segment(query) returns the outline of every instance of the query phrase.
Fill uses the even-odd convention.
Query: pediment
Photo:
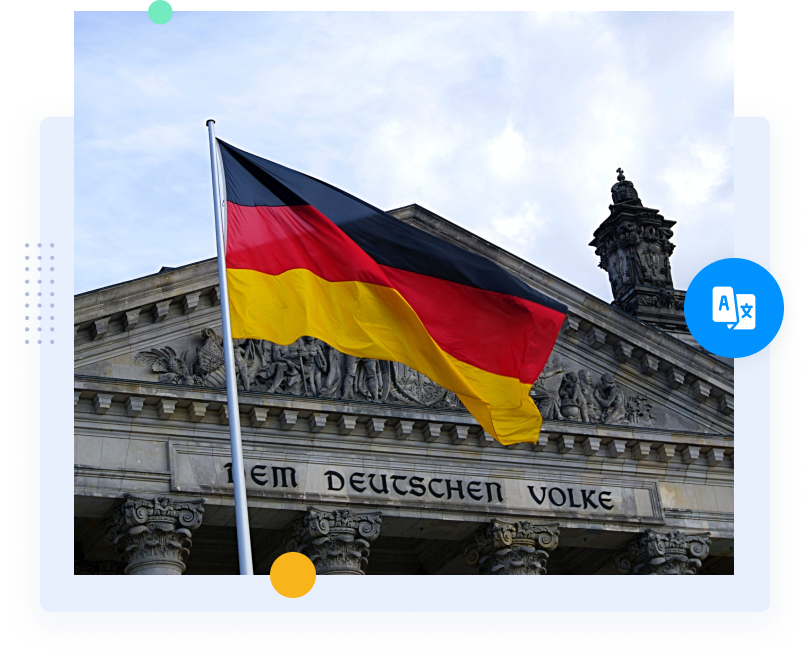
[[[705,433],[733,434],[733,369],[722,361],[624,313],[416,205],[392,211],[398,218],[496,261],[535,288],[569,306],[569,316],[548,363],[534,387],[533,396],[546,419]],[[221,321],[216,261],[211,259],[76,296],[74,370],[76,374],[123,380],[185,384],[224,389],[224,373],[221,366]],[[457,398],[423,376],[400,364],[353,359],[318,341],[300,340],[290,347],[279,347],[265,341],[247,339],[237,342],[240,387],[253,391],[282,393],[298,397],[314,397],[451,410],[462,408]]]

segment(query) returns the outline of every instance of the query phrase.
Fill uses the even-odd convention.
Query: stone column
[[[115,547],[126,565],[125,574],[136,575],[181,575],[185,570],[184,558],[189,554],[192,532],[201,525],[204,499],[178,501],[166,496],[146,497],[124,494],[124,503],[115,510],[112,518],[105,527],[105,540]]]
[[[380,512],[360,513],[345,509],[326,511],[308,508],[307,514],[293,523],[294,530],[286,545],[287,551],[295,551],[306,555],[312,560],[318,575],[338,574],[365,575],[364,568],[368,561],[370,545],[380,534],[381,519]]]
[[[512,523],[494,519],[487,527],[477,532],[474,541],[468,544],[465,550],[465,560],[469,565],[477,566],[481,574],[490,575],[546,575],[546,564],[549,557],[548,553],[556,548],[558,543],[558,527],[556,523],[542,524],[525,521]]]
[[[620,574],[632,574],[647,575],[651,574],[672,575],[695,575],[710,551],[710,535],[688,535],[681,531],[662,533],[649,529],[633,539],[620,551],[613,556]]]

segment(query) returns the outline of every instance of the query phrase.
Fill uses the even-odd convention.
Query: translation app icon
[[[750,356],[764,349],[774,338],[780,329],[784,315],[784,300],[778,284],[771,274],[761,265],[742,258],[727,258],[712,263],[704,268],[694,277],[687,290],[684,302],[684,313],[689,331],[697,343],[707,351],[722,357],[739,358]]]
[[[712,301],[713,307],[712,318],[714,322],[727,324],[729,329],[738,330],[754,330],[756,326],[756,296],[752,294],[739,294],[735,296],[733,287],[714,287],[712,291]]]

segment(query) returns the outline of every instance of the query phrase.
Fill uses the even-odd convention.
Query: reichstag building
[[[568,306],[568,317],[550,358],[531,393],[545,419],[538,443],[501,446],[482,430],[454,395],[405,365],[344,355],[315,337],[303,337],[288,347],[250,338],[234,340],[240,411],[227,410],[216,259],[210,259],[75,296],[75,403],[75,574],[239,574],[228,424],[237,415],[242,427],[254,573],[267,573],[276,557],[289,550],[308,554],[320,574],[733,574],[733,364],[701,349],[687,331],[683,311],[685,293],[674,288],[670,267],[674,222],[644,204],[620,170],[607,217],[593,233],[594,263],[606,271],[615,299],[609,304],[518,258],[416,204],[390,211],[396,218],[495,261],[533,287]]]

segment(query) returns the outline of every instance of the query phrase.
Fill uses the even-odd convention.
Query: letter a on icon
[[[736,306],[731,304],[734,300],[734,292],[732,287],[714,287],[712,293],[713,307],[712,316],[713,322],[730,323],[737,323],[737,313]]]

